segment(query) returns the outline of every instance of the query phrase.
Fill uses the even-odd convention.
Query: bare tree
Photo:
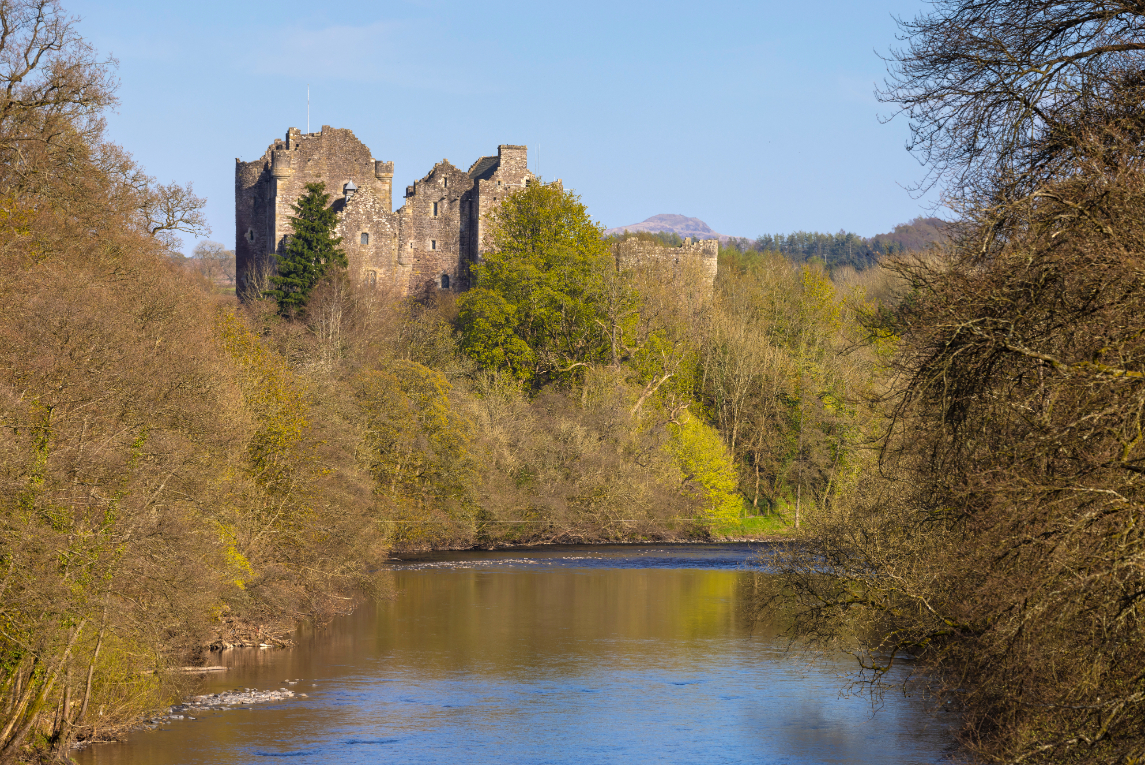
[[[115,59],[99,59],[92,47],[75,32],[73,18],[68,17],[57,0],[3,0],[0,4],[0,142],[9,145],[23,140],[50,141],[58,132],[29,131],[22,128],[30,124],[40,126],[50,122],[59,128],[81,125],[94,118],[113,103],[114,81],[110,74]]]
[[[920,190],[942,182],[952,196],[991,199],[1004,190],[1011,196],[1029,193],[1038,182],[1053,175],[1067,149],[1074,128],[1087,115],[1120,111],[1125,90],[1141,88],[1141,61],[1145,46],[1145,5],[1137,0],[935,0],[928,11],[911,20],[899,20],[905,47],[892,50],[888,61],[889,77],[877,95],[910,121],[911,139],[907,145],[929,169]]]
[[[179,246],[176,231],[199,236],[211,233],[202,210],[207,200],[194,194],[192,184],[180,185],[176,183],[160,184],[149,178],[140,198],[139,212],[148,234],[165,242],[169,249]]]
[[[112,59],[100,59],[92,48],[74,30],[74,19],[67,16],[57,0],[1,0],[0,5],[0,159],[0,186],[7,188],[28,186],[39,173],[46,172],[44,157],[57,151],[89,145],[103,133],[102,111],[114,103],[115,81],[112,74],[116,62]]]
[[[218,242],[206,240],[198,243],[193,251],[193,256],[200,271],[207,280],[213,284],[235,284],[235,253]]]
[[[1009,763],[1131,763],[1145,760],[1145,657],[1141,618],[1145,604],[1145,542],[1140,521],[1145,504],[1145,327],[1141,318],[1145,253],[1145,4],[1127,1],[936,0],[932,12],[902,25],[909,46],[894,53],[891,81],[881,96],[899,104],[912,121],[913,147],[929,165],[928,183],[943,181],[962,214],[951,249],[940,258],[901,260],[892,266],[910,288],[897,309],[871,317],[872,334],[894,339],[889,420],[877,470],[866,471],[859,490],[814,520],[805,542],[779,554],[780,583],[795,598],[797,631],[820,639],[850,640],[876,679],[905,655],[962,714],[962,739],[982,760]]]

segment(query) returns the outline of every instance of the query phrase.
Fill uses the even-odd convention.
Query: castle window
[[[442,274],[440,278],[440,285],[442,289],[449,289],[450,285],[450,279],[448,274]]]
[[[375,287],[377,282],[377,272],[372,269],[369,273],[369,284],[371,287]]]
[[[443,186],[447,188],[448,188],[448,180],[450,180],[446,177],[447,178],[443,178]]]
[[[369,245],[369,233],[363,232],[360,237],[360,245]]]
[[[248,228],[246,236],[247,241],[253,244],[255,240],[255,234],[253,228]]]
[[[437,248],[437,244],[436,240],[431,240],[431,250],[436,250]]]
[[[432,206],[432,213],[433,217],[437,217],[439,213],[439,202],[434,202]]]

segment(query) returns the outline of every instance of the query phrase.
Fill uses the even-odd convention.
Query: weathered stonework
[[[272,271],[275,257],[283,251],[294,206],[309,182],[324,182],[338,216],[336,232],[348,257],[350,274],[361,283],[399,295],[422,294],[436,290],[462,291],[470,286],[470,265],[479,261],[483,250],[487,215],[508,194],[523,188],[536,177],[528,170],[526,146],[500,145],[496,156],[481,157],[465,172],[443,159],[428,174],[405,189],[403,206],[392,211],[393,162],[374,160],[370,150],[348,130],[323,126],[320,132],[304,134],[296,128],[289,128],[284,139],[274,141],[261,158],[249,163],[236,159],[235,197],[237,289],[241,296],[258,275]],[[689,241],[677,249],[631,237],[613,245],[618,269],[654,264],[697,263],[700,277],[712,282],[716,275],[718,240]]]
[[[687,238],[681,247],[673,247],[633,237],[620,240],[613,245],[613,253],[619,270],[633,269],[657,264],[670,266],[677,270],[683,266],[695,266],[700,278],[709,284],[713,284],[717,274],[719,239],[695,240]]]
[[[245,163],[236,158],[236,270],[240,295],[254,274],[273,265],[273,258],[283,251],[294,206],[309,182],[324,182],[339,218],[336,231],[348,256],[351,272],[359,282],[405,295],[440,289],[459,291],[468,287],[470,265],[480,258],[486,214],[510,192],[524,187],[534,177],[527,167],[527,149],[523,146],[501,145],[496,156],[481,157],[465,172],[443,159],[426,176],[406,188],[402,207],[392,211],[393,163],[373,160],[370,150],[348,130],[324,126],[319,133],[302,134],[296,127],[288,129],[285,139],[274,141],[260,159]]]

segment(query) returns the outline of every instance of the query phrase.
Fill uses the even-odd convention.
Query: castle
[[[423,294],[435,290],[462,291],[469,287],[469,265],[479,260],[483,247],[487,213],[506,195],[538,180],[528,169],[526,146],[500,145],[496,156],[481,157],[465,172],[443,159],[428,174],[405,189],[403,205],[395,212],[392,203],[393,163],[374,159],[369,149],[348,130],[323,126],[319,133],[305,133],[290,127],[284,139],[276,139],[259,159],[248,163],[236,158],[235,199],[237,288],[240,293],[273,271],[273,256],[283,250],[295,202],[304,194],[307,183],[324,182],[338,217],[336,232],[349,259],[349,272],[358,283],[404,295]],[[717,241],[688,242],[684,248],[664,248],[633,242],[615,249],[618,267],[637,266],[650,260],[680,263],[681,257],[696,256],[709,277],[715,279]]]

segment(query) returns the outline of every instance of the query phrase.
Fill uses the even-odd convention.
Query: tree
[[[32,161],[70,146],[74,148],[74,138],[88,145],[101,137],[103,123],[100,114],[115,103],[114,59],[100,60],[93,49],[74,29],[75,20],[68,17],[57,0],[10,0],[0,5],[0,25],[4,31],[0,39],[0,148],[5,186],[28,184],[34,175],[46,169],[45,165]]]
[[[952,246],[941,257],[902,259],[889,265],[910,289],[895,309],[869,318],[875,336],[895,338],[890,419],[882,439],[879,470],[866,471],[859,490],[813,521],[805,542],[779,554],[777,583],[795,597],[795,628],[816,638],[854,636],[865,665],[879,678],[904,654],[914,658],[936,690],[961,707],[963,743],[986,761],[1014,763],[1130,763],[1145,759],[1145,643],[1141,636],[1145,606],[1145,439],[1140,421],[1145,402],[1145,326],[1142,302],[1145,253],[1145,125],[1142,109],[1145,61],[1145,10],[1135,1],[936,0],[932,12],[902,25],[910,45],[894,54],[892,83],[882,95],[911,116],[914,147],[930,165],[929,182],[945,181],[962,214]]]
[[[293,233],[288,239],[284,252],[277,260],[277,274],[270,279],[276,288],[268,293],[277,301],[280,312],[286,315],[303,310],[314,288],[332,268],[348,268],[346,253],[339,248],[342,239],[332,235],[338,218],[329,204],[331,196],[325,192],[323,182],[306,184],[305,192],[293,206],[295,214],[291,219]]]
[[[580,368],[608,361],[611,357],[610,315],[606,307],[616,301],[606,298],[613,285],[615,266],[598,224],[592,222],[579,198],[555,185],[532,184],[508,196],[489,216],[490,232],[486,243],[492,250],[474,269],[475,287],[460,297],[458,323],[463,351],[488,369],[505,368],[536,389],[552,381],[571,379]]]
[[[929,169],[921,188],[944,182],[948,194],[981,200],[1028,195],[1039,182],[1054,176],[1061,161],[1070,159],[1076,128],[1096,115],[1115,116],[1141,129],[1140,99],[1142,82],[1140,54],[1145,51],[1145,8],[1135,0],[936,0],[929,11],[912,20],[899,22],[907,47],[891,51],[888,80],[879,94],[882,101],[895,104],[910,121],[911,139],[908,146]]]
[[[160,184],[151,178],[142,175],[143,183],[140,192],[139,211],[148,234],[163,241],[171,251],[179,246],[178,232],[199,236],[211,233],[203,211],[207,199],[195,196],[191,182],[184,186],[176,183]]]
[[[235,282],[235,253],[231,250],[226,249],[221,243],[207,240],[198,243],[194,249],[193,256],[196,260],[196,264],[203,275],[211,284]]]

